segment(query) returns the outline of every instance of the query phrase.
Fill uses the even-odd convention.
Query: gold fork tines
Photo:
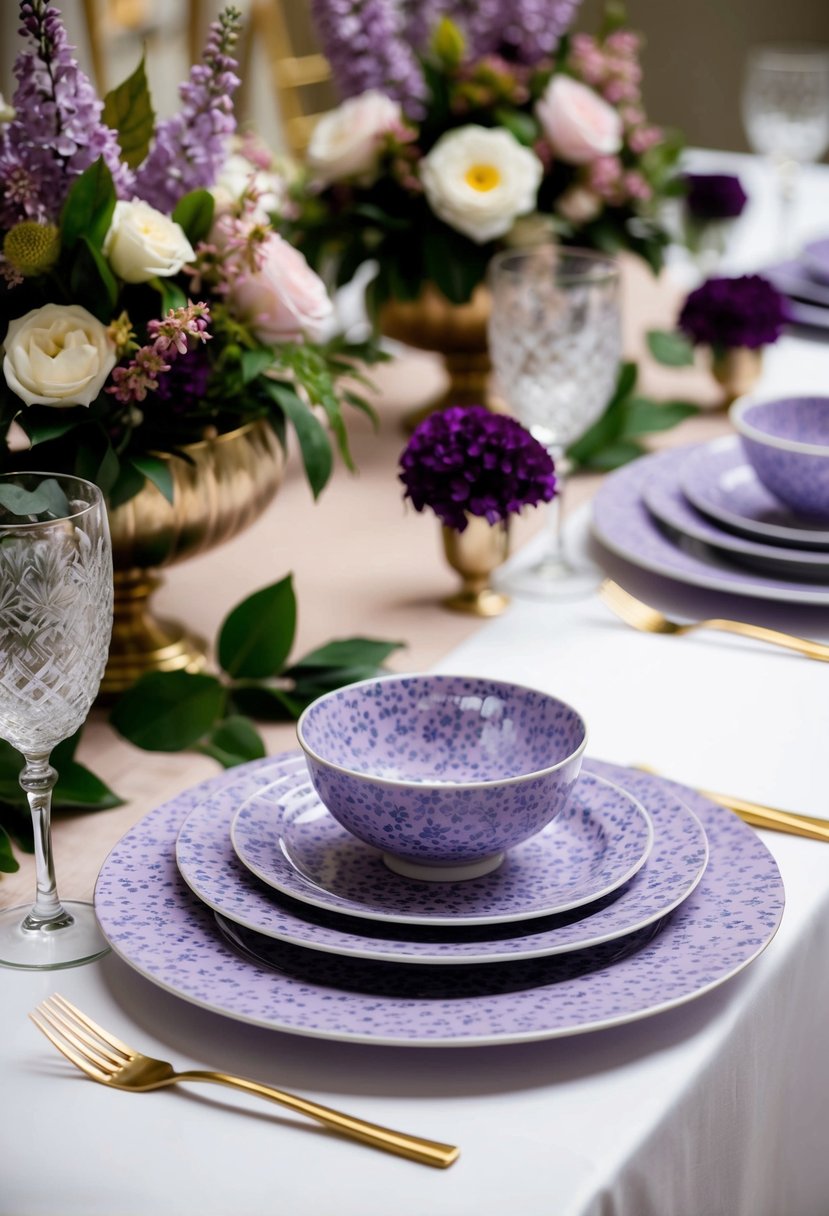
[[[226,1073],[206,1070],[175,1071],[169,1063],[143,1054],[128,1046],[58,994],[53,994],[28,1015],[36,1026],[67,1059],[88,1077],[108,1087],[135,1092],[145,1092],[166,1087],[182,1081],[197,1081],[218,1083],[266,1098],[313,1119],[334,1131],[371,1146],[420,1163],[440,1168],[451,1166],[459,1155],[458,1147],[421,1138],[377,1125],[278,1089]]]
[[[721,618],[713,618],[684,623],[672,620],[654,608],[637,599],[610,579],[603,581],[599,591],[602,600],[623,620],[634,628],[643,632],[680,635],[699,629],[712,629],[774,644],[813,659],[829,662],[829,645],[795,636],[762,626]]]

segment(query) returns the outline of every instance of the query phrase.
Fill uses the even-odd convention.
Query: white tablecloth
[[[0,970],[2,1117],[0,1125],[0,1216],[264,1216],[390,1216],[752,1216],[825,1216],[829,1209],[829,1062],[824,1031],[829,1003],[829,847],[816,842],[770,833],[763,836],[781,867],[788,898],[782,927],[767,951],[740,976],[681,1008],[617,1029],[547,1043],[455,1050],[373,1048],[307,1039],[245,1026],[190,1006],[138,976],[116,957],[55,975]],[[530,682],[574,702],[590,722],[589,754],[622,763],[648,763],[676,779],[829,818],[829,667],[738,639],[704,633],[681,639],[640,635],[619,623],[595,597],[556,606],[525,600],[475,634],[439,664],[439,668]],[[373,1120],[461,1145],[462,1159],[447,1172],[435,1171],[341,1140],[260,1101],[201,1087],[137,1096],[101,1089],[73,1072],[28,1022],[26,1012],[56,988],[130,1043],[184,1066],[207,1066],[254,1076]],[[781,608],[686,591],[617,565],[630,586],[695,614],[707,610],[769,620],[817,637],[829,637],[827,610]],[[768,361],[768,383],[827,390],[829,348],[789,337]],[[810,207],[829,195],[824,175],[816,173]],[[584,544],[584,515],[573,521],[574,543]]]

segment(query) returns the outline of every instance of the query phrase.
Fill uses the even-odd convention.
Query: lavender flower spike
[[[101,122],[103,106],[87,76],[77,66],[58,10],[42,0],[25,0],[20,4],[21,36],[29,39],[34,48],[19,53],[14,68],[17,85],[13,99],[16,118],[4,128],[0,151],[0,226],[9,227],[26,218],[46,222],[56,219],[73,180],[102,156],[110,171],[120,198],[131,195],[132,173],[122,161],[116,133]]]
[[[214,186],[226,158],[226,140],[236,129],[231,97],[240,82],[235,74],[236,62],[229,54],[237,39],[241,21],[240,11],[230,6],[222,11],[217,22],[212,23],[202,62],[192,67],[189,80],[179,90],[183,105],[177,114],[158,125],[152,150],[137,172],[135,193],[158,210],[167,213],[171,212],[182,197],[192,190]]]
[[[355,96],[370,89],[376,89],[399,101],[404,110],[412,118],[423,116],[426,87],[420,67],[403,31],[403,14],[395,0],[312,0],[312,15],[338,90],[344,98]]]
[[[507,5],[498,0],[454,0],[446,8],[447,15],[457,22],[466,34],[471,55],[476,58],[495,53],[504,53],[509,58],[531,66],[554,53],[562,36],[570,27],[581,0],[511,0]]]

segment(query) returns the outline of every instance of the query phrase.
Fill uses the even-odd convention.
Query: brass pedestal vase
[[[126,503],[110,511],[115,587],[114,618],[109,658],[101,687],[101,699],[108,702],[131,686],[138,677],[149,671],[201,670],[206,662],[208,644],[181,623],[156,618],[149,600],[161,582],[158,570],[207,550],[238,534],[258,517],[275,496],[283,475],[284,453],[276,436],[266,421],[258,421],[224,434],[182,447],[183,457],[165,454],[172,472],[174,492],[172,505],[151,482]]]
[[[461,575],[461,590],[443,600],[444,606],[454,611],[481,617],[493,617],[501,614],[510,602],[508,597],[490,587],[491,574],[507,559],[509,551],[509,526],[506,520],[491,525],[484,517],[469,516],[466,529],[462,532],[443,526],[442,536],[445,555],[450,566]]]
[[[750,392],[759,379],[762,372],[763,356],[763,348],[733,347],[720,352],[712,352],[711,373],[724,390],[723,408],[730,406],[736,398]]]

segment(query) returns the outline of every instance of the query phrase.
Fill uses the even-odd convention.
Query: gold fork
[[[697,629],[712,629],[739,635],[774,644],[814,659],[829,662],[829,645],[804,639],[762,626],[721,618],[714,618],[685,623],[680,623],[670,619],[657,610],[637,599],[613,581],[606,578],[600,585],[599,593],[604,602],[625,622],[635,628],[644,632],[681,635]]]
[[[60,1052],[90,1078],[111,1088],[140,1092],[163,1088],[181,1081],[206,1081],[229,1086],[264,1097],[316,1120],[328,1128],[376,1148],[437,1168],[446,1168],[459,1158],[459,1149],[454,1146],[409,1135],[368,1122],[283,1091],[223,1072],[200,1070],[176,1072],[169,1063],[139,1053],[105,1030],[58,993],[41,1003],[29,1017]]]

